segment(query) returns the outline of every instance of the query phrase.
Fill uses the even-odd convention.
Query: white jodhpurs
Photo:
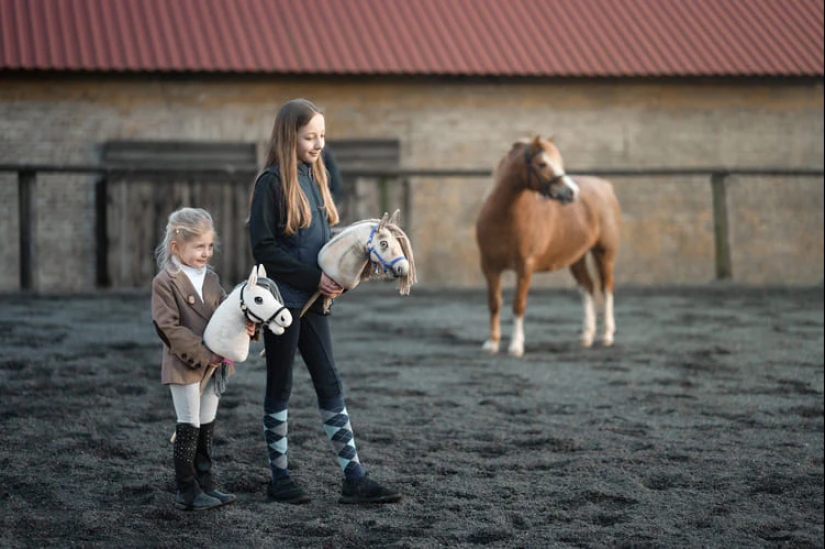
[[[169,385],[177,418],[177,422],[190,424],[196,427],[212,422],[216,416],[220,397],[216,395],[213,387],[214,379],[210,379],[202,395],[200,395],[200,382],[187,385],[181,385],[173,384]]]

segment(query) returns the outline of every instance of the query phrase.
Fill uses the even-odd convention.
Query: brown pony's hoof
[[[584,348],[590,348],[592,347],[593,343],[592,339],[584,338],[580,341],[581,346]]]
[[[490,340],[486,340],[482,347],[482,350],[490,354],[497,354],[499,351],[499,343]]]
[[[524,354],[524,346],[523,342],[516,342],[511,344],[508,350],[509,355],[513,357],[522,357]]]

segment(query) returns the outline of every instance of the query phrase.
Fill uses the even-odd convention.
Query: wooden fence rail
[[[20,284],[21,290],[34,290],[37,269],[36,210],[37,174],[44,173],[89,174],[98,176],[95,211],[97,260],[97,285],[103,287],[108,285],[107,267],[106,184],[111,179],[124,179],[129,176],[160,181],[173,177],[193,178],[203,176],[205,182],[225,183],[235,181],[246,186],[257,171],[257,167],[228,165],[222,168],[202,169],[185,167],[173,168],[156,168],[140,166],[127,167],[119,166],[51,164],[0,164],[0,172],[17,172],[18,189]],[[729,239],[727,188],[727,176],[793,177],[797,176],[814,177],[823,175],[823,168],[745,168],[703,167],[699,168],[653,168],[635,169],[607,168],[566,171],[571,175],[663,177],[661,176],[707,176],[711,186],[714,228],[716,278],[722,280],[732,278],[731,255]],[[490,169],[416,169],[370,170],[360,169],[356,172],[342,171],[345,178],[376,178],[385,186],[392,180],[404,180],[414,177],[439,178],[483,178],[492,176]]]

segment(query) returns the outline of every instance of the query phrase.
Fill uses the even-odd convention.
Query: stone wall
[[[292,97],[307,97],[326,109],[328,139],[398,139],[403,168],[448,168],[491,169],[518,137],[553,134],[569,168],[818,167],[823,166],[823,84],[783,82],[702,83],[666,82],[543,82],[336,79],[92,77],[57,78],[8,76],[0,88],[0,162],[93,164],[99,143],[113,139],[257,141],[263,148],[279,105]],[[706,177],[612,177],[623,209],[623,243],[617,264],[617,284],[692,284],[712,281],[715,275],[710,181]],[[823,178],[734,177],[730,179],[729,206],[734,280],[751,284],[821,284],[823,280]],[[404,224],[413,242],[422,285],[471,287],[482,285],[472,227],[481,202],[491,183],[489,178],[414,178],[408,179],[410,204],[401,203]],[[93,177],[54,174],[38,176],[37,290],[67,292],[94,290]],[[0,291],[14,291],[20,288],[16,176],[0,172]],[[562,272],[535,277],[536,286],[571,286],[573,278]]]

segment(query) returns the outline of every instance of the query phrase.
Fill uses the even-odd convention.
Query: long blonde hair
[[[183,207],[170,214],[166,227],[164,239],[155,249],[156,262],[159,272],[165,268],[174,273],[180,270],[180,266],[175,259],[171,250],[173,241],[181,244],[209,232],[215,233],[213,218],[210,213],[201,208]]]
[[[269,144],[265,166],[279,166],[282,191],[285,198],[285,232],[289,235],[295,234],[300,229],[310,226],[312,213],[309,203],[298,182],[298,159],[297,155],[298,133],[301,128],[310,122],[315,115],[324,113],[309,100],[299,98],[286,102],[277,113]],[[320,191],[326,216],[330,226],[339,223],[339,215],[330,191],[328,181],[330,177],[320,154],[311,167],[313,178]]]

